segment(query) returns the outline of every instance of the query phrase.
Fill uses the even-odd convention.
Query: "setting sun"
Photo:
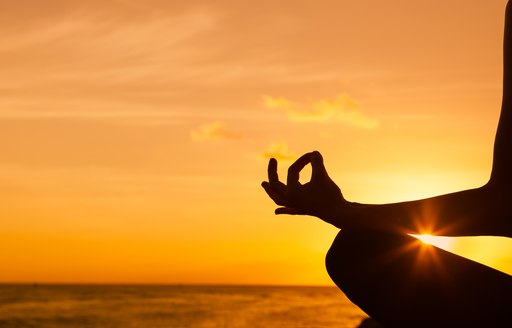
[[[436,246],[443,249],[448,251],[452,250],[453,242],[453,238],[450,237],[434,236],[430,234],[423,234],[419,235],[411,235],[421,241],[424,244]]]

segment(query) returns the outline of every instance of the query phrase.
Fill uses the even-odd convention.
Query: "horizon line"
[[[0,286],[163,286],[186,287],[310,287],[308,288],[317,287],[321,288],[328,287],[336,287],[335,284],[276,284],[268,283],[270,284],[248,283],[245,284],[241,283],[235,283],[231,284],[227,283],[187,283],[151,282],[11,282],[5,281],[7,282],[0,281]]]

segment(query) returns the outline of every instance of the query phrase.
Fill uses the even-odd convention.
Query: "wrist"
[[[340,202],[336,203],[333,207],[329,209],[324,217],[322,217],[325,221],[339,228],[346,227],[346,224],[350,221],[354,214],[354,209],[360,204],[347,201],[343,199]]]

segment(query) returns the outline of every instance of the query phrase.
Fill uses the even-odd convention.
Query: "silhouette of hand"
[[[322,156],[317,150],[303,155],[289,167],[287,181],[286,185],[279,181],[277,170],[277,162],[274,158],[270,159],[268,169],[268,182],[263,182],[262,186],[273,201],[278,205],[282,206],[275,210],[275,214],[306,215],[316,216],[329,223],[333,223],[342,208],[348,203],[344,198],[339,188],[330,178],[324,166]],[[299,175],[301,170],[310,162],[312,166],[312,172],[311,179],[308,183],[302,184],[299,181]]]

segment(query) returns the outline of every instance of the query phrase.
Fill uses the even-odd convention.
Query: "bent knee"
[[[395,236],[390,236],[380,233],[367,231],[363,232],[353,231],[340,231],[326,255],[325,263],[328,274],[338,287],[343,290],[346,294],[358,294],[358,290],[370,283],[379,280],[379,276],[375,271],[381,271],[386,269],[379,260],[387,249],[394,248],[390,240],[402,239]]]
[[[328,273],[337,274],[340,268],[346,268],[348,269],[357,267],[362,259],[361,257],[362,253],[366,253],[365,248],[368,248],[368,244],[369,236],[365,234],[352,231],[349,232],[345,231],[340,231],[334,240],[326,256],[326,266]]]
[[[346,232],[340,231],[334,240],[326,255],[325,262],[327,272],[331,278],[339,288],[345,291],[351,284],[351,271],[355,270],[354,255],[354,251],[356,251],[349,246],[349,242]]]
[[[342,237],[341,236],[342,232],[340,231],[333,242],[326,255],[325,261],[326,269],[329,275],[333,281],[336,281],[335,277],[337,274],[338,268],[340,264],[339,264],[342,258],[342,253],[340,247],[337,247],[337,240]]]

